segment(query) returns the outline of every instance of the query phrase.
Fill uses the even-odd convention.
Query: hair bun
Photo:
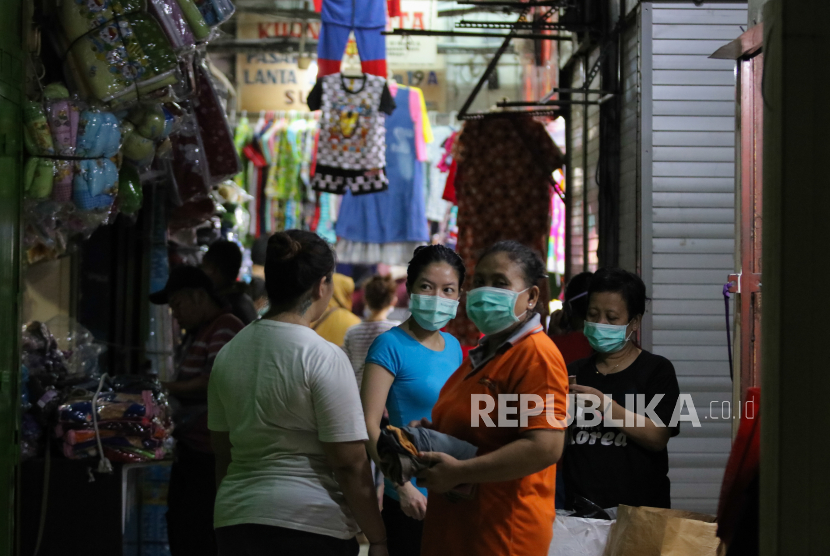
[[[298,256],[302,250],[302,246],[300,242],[283,232],[279,232],[272,235],[268,241],[267,253],[267,258],[272,258],[279,261],[288,261]]]

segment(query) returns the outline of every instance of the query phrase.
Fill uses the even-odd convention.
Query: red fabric
[[[318,13],[320,13],[322,9],[323,0],[314,0],[314,11]]]
[[[442,198],[446,201],[450,202],[453,204],[457,204],[457,199],[456,195],[455,182],[457,171],[457,162],[453,159],[446,182],[444,192]]]
[[[319,192],[318,197],[313,216],[310,224],[310,228],[312,231],[316,231],[319,225],[320,218],[321,212],[319,201]]]
[[[248,144],[243,148],[243,152],[248,159],[258,168],[266,167],[267,163],[262,154],[254,148],[252,144]]]
[[[339,73],[340,71],[342,60],[329,60],[321,58],[318,58],[318,79],[324,76]]]
[[[387,5],[388,17],[399,17],[401,14],[401,9],[400,0],[387,0]],[[322,0],[314,0],[318,1],[322,2]]]
[[[361,61],[361,66],[363,73],[374,75],[386,78],[387,76],[387,64],[385,59],[379,60]]]
[[[444,142],[442,146],[444,153],[436,166],[440,172],[448,172],[450,168],[447,163],[448,158],[452,162],[451,156],[452,158],[453,148],[459,132],[453,132]]]
[[[566,364],[567,365],[575,361],[589,357],[593,354],[593,350],[590,345],[587,339],[580,330],[561,335],[552,335],[551,338],[559,350]]]
[[[310,177],[314,176],[316,172],[316,167],[318,151],[320,133],[319,132],[319,126],[315,133],[309,172]]]
[[[731,542],[738,526],[745,503],[749,485],[758,477],[760,468],[760,387],[748,388],[744,402],[740,407],[740,425],[728,460],[721,491],[717,517],[718,529],[717,535],[728,544]]]
[[[457,165],[454,186],[458,209],[458,234],[457,251],[464,261],[468,275],[463,289],[470,292],[478,254],[500,240],[514,240],[533,249],[540,254],[546,252],[546,239],[550,232],[551,191],[550,182],[552,172],[563,165],[563,156],[551,139],[544,125],[529,117],[513,119],[488,119],[467,121],[458,139],[453,166]],[[479,331],[468,318],[463,304],[458,307],[457,317],[449,323],[448,329],[463,344],[474,344],[480,336]],[[547,280],[538,283],[541,293],[540,308],[546,313],[548,297]]]

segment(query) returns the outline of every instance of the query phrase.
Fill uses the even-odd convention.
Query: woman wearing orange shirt
[[[568,386],[567,371],[561,355],[540,324],[540,316],[535,310],[540,300],[540,290],[536,284],[545,277],[545,268],[540,258],[530,249],[516,242],[504,240],[484,252],[475,270],[472,289],[467,295],[467,314],[485,336],[444,386],[432,413],[434,422],[422,424],[471,443],[479,448],[477,457],[462,462],[442,453],[427,453],[422,456],[435,464],[419,476],[419,483],[436,494],[446,493],[461,484],[476,484],[472,498],[459,500],[457,496],[431,496],[425,519],[421,556],[460,554],[467,556],[543,556],[548,553],[555,514],[554,508],[556,464],[563,450]],[[474,395],[489,395],[496,401],[488,423],[474,412],[484,405]],[[538,395],[544,405],[527,404],[524,412],[516,399],[523,395]],[[499,411],[499,394],[513,395],[501,398],[509,411]],[[521,423],[521,414],[526,413],[527,422]],[[477,426],[471,425],[472,415]]]

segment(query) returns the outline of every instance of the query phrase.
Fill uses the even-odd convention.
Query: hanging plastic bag
[[[104,344],[97,342],[89,330],[70,317],[62,315],[58,315],[49,320],[45,324],[56,340],[57,346],[65,356],[69,375],[82,376],[89,378],[95,378],[99,373],[98,357],[106,351]]]

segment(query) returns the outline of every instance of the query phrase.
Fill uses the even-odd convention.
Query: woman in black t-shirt
[[[564,462],[567,497],[566,508],[572,508],[576,497],[581,496],[606,509],[620,504],[669,508],[671,504],[667,446],[669,439],[679,433],[679,426],[670,426],[679,399],[679,388],[673,365],[665,358],[640,349],[632,340],[640,328],[646,301],[645,285],[637,275],[620,269],[601,269],[594,274],[588,290],[589,303],[584,332],[596,354],[568,365],[569,375],[576,375],[576,383],[569,390],[577,396],[577,406],[584,406],[588,395],[595,395],[604,418],[592,427],[576,418],[569,430],[569,441]]]

